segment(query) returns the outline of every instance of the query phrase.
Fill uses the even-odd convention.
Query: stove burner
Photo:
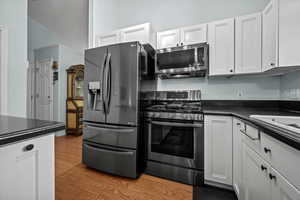
[[[200,102],[191,103],[177,102],[173,102],[171,103],[163,103],[149,106],[149,107],[145,109],[150,111],[167,112],[181,112],[185,113],[194,112],[201,112],[202,110],[202,106]]]

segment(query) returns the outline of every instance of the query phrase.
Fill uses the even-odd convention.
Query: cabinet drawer
[[[293,148],[267,135],[263,133],[262,132],[261,137],[262,153],[264,158],[269,162],[271,163],[272,167],[279,171],[282,175],[286,177],[289,182],[295,186],[299,189],[300,189],[300,175],[299,171],[300,161],[300,151]]]
[[[97,125],[93,125],[88,123],[85,123],[83,130],[83,140],[99,144],[106,145],[115,146],[124,148],[128,148],[135,149],[137,144],[137,128],[135,127],[112,126]]]
[[[249,125],[245,124],[244,129],[242,125],[240,131],[242,135],[242,139],[246,144],[260,155],[261,155],[261,141],[260,134],[259,130]]]
[[[101,145],[96,145],[87,143],[83,143],[83,163],[90,167],[109,173],[132,178],[137,178],[136,169],[136,150],[130,150],[122,149]]]

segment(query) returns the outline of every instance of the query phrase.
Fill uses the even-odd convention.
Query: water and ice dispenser
[[[89,101],[88,104],[90,109],[95,110],[101,110],[102,106],[101,104],[102,102],[102,97],[101,92],[102,92],[100,88],[101,88],[101,84],[98,80],[97,82],[89,82],[88,87],[89,91],[88,96],[89,94],[88,101]]]

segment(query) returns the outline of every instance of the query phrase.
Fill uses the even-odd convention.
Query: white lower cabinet
[[[272,200],[299,200],[300,198],[300,191],[297,189],[292,185],[278,172],[274,169],[272,167],[271,174],[271,175],[275,177],[271,182],[272,186]]]
[[[235,118],[233,120],[233,188],[236,193],[238,198],[241,196],[242,190],[242,143],[241,130],[244,129],[245,125],[243,122]]]
[[[232,186],[232,125],[232,117],[224,116],[220,116],[207,115],[205,118],[205,179],[206,181],[218,183],[226,185]]]
[[[269,164],[268,164],[262,160],[256,152],[255,152],[244,143],[242,143],[243,161],[243,172],[242,177],[243,183],[242,181],[243,187],[243,198],[239,198],[241,199],[248,200],[270,200],[271,198],[271,188],[270,181],[268,176],[268,172],[270,168]]]
[[[49,135],[29,140],[3,147],[0,147],[0,158],[1,162],[0,167],[0,200],[18,200],[22,199],[31,200],[54,200],[55,197],[54,188],[54,135]]]

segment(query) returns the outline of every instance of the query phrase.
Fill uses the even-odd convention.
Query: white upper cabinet
[[[181,29],[181,40],[180,44],[183,45],[187,45],[199,43],[207,42],[207,24],[200,24],[202,25],[197,25],[193,26],[185,27]]]
[[[236,22],[235,32],[236,46],[235,53],[236,51],[235,60],[235,74],[252,73],[258,73],[262,71],[261,62],[262,62],[261,55],[262,44],[261,33],[261,13],[258,13],[249,15],[237,17],[235,22]]]
[[[220,183],[227,185],[232,185],[232,128],[232,117],[222,116],[214,116],[210,115],[205,117],[205,142],[204,146],[205,150],[204,149],[205,155],[205,180],[213,182]]]
[[[300,45],[300,28],[299,24],[300,12],[300,1],[292,0],[271,0],[269,4],[266,7],[263,12],[263,51],[262,55],[263,65],[263,71],[265,71],[277,67],[281,67],[300,66],[300,58],[298,54],[298,50]]]
[[[173,29],[175,30],[171,30],[160,32],[157,33],[157,47],[158,49],[169,48],[179,46],[180,42],[180,30],[178,29]]]
[[[96,47],[109,45],[117,43],[121,42],[120,41],[120,32],[118,31],[114,31],[114,32],[107,34],[101,35],[97,35],[95,38],[95,45]]]
[[[152,31],[151,24],[149,23],[146,23],[138,25],[129,27],[117,30],[107,34],[97,35],[95,37],[95,47],[104,46],[118,43],[123,42],[127,42],[138,41],[143,44],[149,43],[153,45],[155,48],[155,38],[154,40],[155,35]]]
[[[208,25],[208,41],[210,48],[210,62],[209,75],[229,75],[234,74],[235,52],[235,44],[234,46],[235,41],[234,34],[234,18],[213,22]]]
[[[127,42],[138,41],[143,44],[148,43],[150,43],[151,31],[150,23],[144,23],[146,24],[142,24],[126,28],[122,29],[121,29],[120,33],[121,37],[121,42]]]
[[[278,15],[279,21],[278,25],[279,29],[279,45],[278,43],[279,51],[279,67],[294,66],[300,66],[300,58],[299,54],[300,40],[300,27],[299,23],[300,15],[300,0],[275,0],[279,2],[276,11],[280,13]]]
[[[195,44],[200,43],[207,42],[207,24],[201,24],[199,25],[189,26],[177,29],[170,30],[159,32],[157,34],[157,47],[158,49],[169,48],[179,46]]]
[[[263,21],[263,35],[262,62],[262,67],[263,71],[264,71],[268,70],[277,66],[277,56],[278,42],[277,38],[278,34],[277,11],[278,7],[277,2],[276,0],[271,0],[271,1],[263,11],[262,13]]]

